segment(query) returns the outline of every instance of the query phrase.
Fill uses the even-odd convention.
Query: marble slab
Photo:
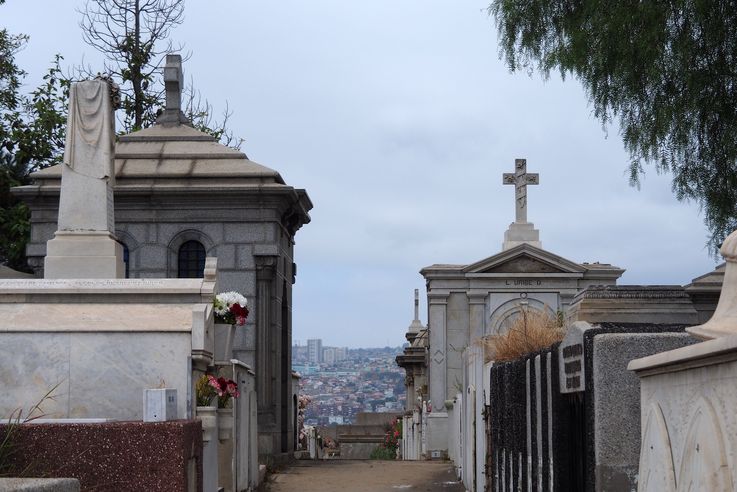
[[[45,401],[42,407],[46,418],[102,418],[122,420],[141,420],[143,413],[143,389],[165,387],[178,389],[177,414],[187,416],[187,397],[190,393],[188,378],[188,358],[191,352],[191,336],[187,333],[133,333],[10,333],[0,334],[0,398],[0,417],[5,417],[16,408],[28,409],[57,384],[52,400]]]
[[[0,294],[29,294],[46,293],[61,294],[65,293],[82,294],[116,294],[133,293],[137,294],[144,293],[199,293],[203,286],[203,279],[1,279],[0,284]],[[1,296],[0,302],[4,302]]]
[[[25,417],[30,408],[41,401],[46,394],[55,387],[52,398],[43,402],[42,409],[45,417],[54,418],[67,416],[69,395],[70,347],[71,337],[69,333],[46,333],[41,336],[37,334],[17,333],[19,334],[0,334],[0,389],[0,419],[7,419],[15,410],[21,410]]]
[[[193,304],[47,304],[43,303],[35,304],[20,303],[16,304],[0,304],[0,333],[5,332],[114,332],[118,331],[131,332],[188,332],[192,330]]]

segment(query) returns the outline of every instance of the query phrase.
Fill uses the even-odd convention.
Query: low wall
[[[177,421],[148,423],[140,422],[127,422],[72,424],[22,424],[13,429],[12,441],[15,446],[15,451],[8,461],[15,470],[28,469],[26,476],[77,478],[82,490],[107,491],[202,491],[202,429],[200,421],[190,420]],[[9,427],[0,424],[0,442],[4,438]]]

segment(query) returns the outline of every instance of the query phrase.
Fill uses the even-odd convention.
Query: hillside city
[[[293,368],[300,376],[300,393],[309,396],[312,400],[306,410],[305,423],[309,425],[355,424],[355,415],[360,412],[402,412],[405,403],[404,370],[396,365],[395,357],[402,352],[402,347],[366,348],[351,349],[344,347],[334,347],[322,346],[322,339],[309,339],[306,345],[294,344],[293,349]]]

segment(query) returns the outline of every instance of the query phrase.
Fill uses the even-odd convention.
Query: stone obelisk
[[[113,188],[115,178],[114,159],[114,145],[115,127],[112,102],[109,83],[104,80],[88,80],[73,84],[70,89],[69,109],[61,185],[58,224],[55,237],[47,242],[47,255],[45,259],[44,278],[122,278],[124,274],[123,249],[114,236],[115,226],[114,221]]]

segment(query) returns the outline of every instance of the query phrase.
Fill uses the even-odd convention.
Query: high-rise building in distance
[[[317,364],[321,363],[323,360],[322,339],[307,339],[308,353],[308,359],[310,363]]]

